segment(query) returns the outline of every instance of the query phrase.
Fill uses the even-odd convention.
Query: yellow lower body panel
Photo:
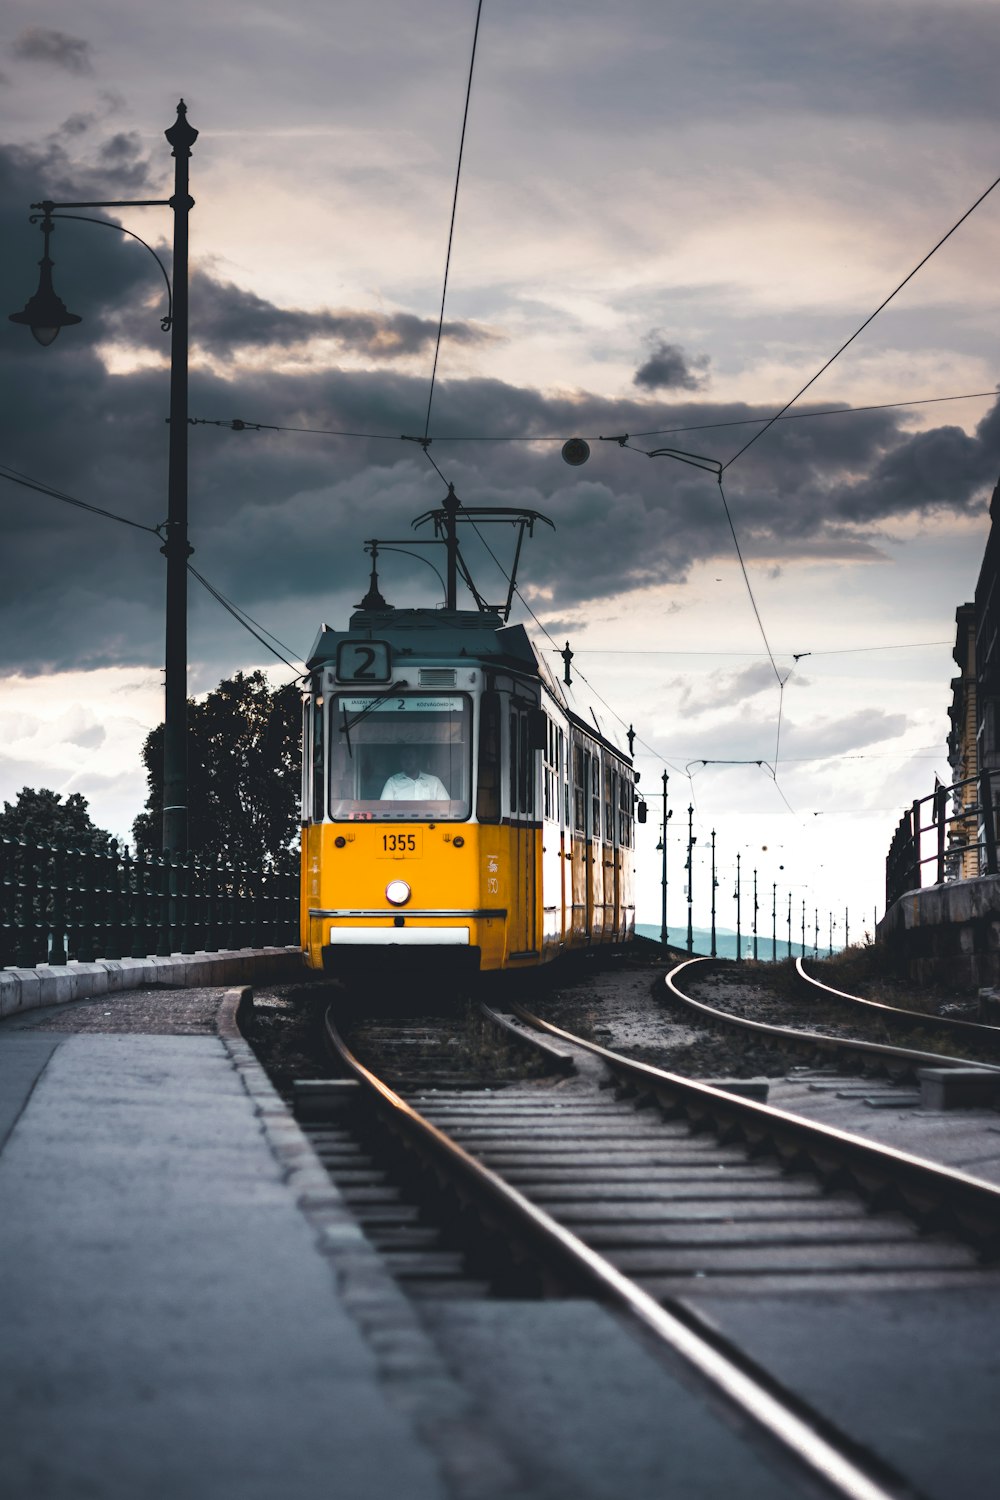
[[[464,948],[468,962],[486,971],[531,967],[549,961],[567,948],[596,946],[626,935],[632,926],[631,871],[623,869],[625,851],[614,851],[618,869],[605,880],[603,852],[576,845],[556,826],[386,823],[360,822],[306,825],[302,842],[302,943],[312,968],[337,967],[341,960],[362,958],[366,954],[401,957],[418,950],[432,959],[434,949],[448,949],[456,962]],[[608,911],[607,898],[618,897],[615,911]]]

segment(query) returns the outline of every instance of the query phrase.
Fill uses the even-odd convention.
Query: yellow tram
[[[322,627],[309,658],[310,685],[304,704],[301,900],[303,945],[309,966],[347,973],[376,958],[448,960],[457,970],[517,970],[542,965],[568,950],[626,943],[634,934],[633,852],[636,802],[631,758],[566,682],[557,680],[520,625],[506,625],[497,609],[391,609],[378,593],[374,589],[342,633]]]

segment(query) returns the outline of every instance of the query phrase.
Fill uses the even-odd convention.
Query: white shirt
[[[449,800],[449,793],[440,779],[431,773],[419,772],[416,777],[411,777],[404,772],[399,772],[389,777],[382,790],[381,800],[423,800],[442,801]]]

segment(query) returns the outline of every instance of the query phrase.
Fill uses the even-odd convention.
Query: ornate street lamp
[[[689,804],[688,813],[688,832],[686,868],[687,872],[687,950],[688,954],[693,954],[693,936],[692,913],[693,891],[693,849],[697,841],[697,837],[693,835],[693,805]]]
[[[662,837],[656,848],[662,854],[661,867],[661,925],[660,942],[665,951],[669,945],[669,935],[667,919],[667,850],[668,824],[674,810],[668,808],[668,774],[665,770],[662,774],[662,795],[663,799],[662,820]]]
[[[78,324],[82,318],[68,311],[53,289],[49,241],[55,218],[79,219],[118,230],[138,240],[155,257],[167,282],[169,304],[160,327],[171,332],[168,482],[168,514],[162,551],[167,558],[162,846],[165,852],[184,853],[187,848],[187,565],[192,551],[187,537],[188,349],[188,218],[195,201],[189,195],[188,163],[198,131],[188,124],[185,102],[179,101],[175,123],[165,133],[175,160],[174,193],[169,200],[113,200],[57,203],[47,200],[33,205],[32,223],[41,219],[44,246],[37,291],[21,312],[9,314],[11,322],[28,326],[39,344],[49,346],[62,328]],[[158,255],[136,234],[107,220],[56,211],[66,209],[144,207],[165,206],[174,211],[173,288]]]
[[[9,314],[10,321],[28,326],[37,342],[44,347],[49,346],[56,338],[61,328],[80,323],[82,319],[77,315],[69,312],[54,290],[51,275],[53,263],[49,254],[49,240],[54,228],[51,213],[45,212],[41,226],[44,237],[43,258],[39,261],[40,273],[38,289],[20,313]]]

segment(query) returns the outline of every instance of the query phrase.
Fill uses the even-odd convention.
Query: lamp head
[[[21,312],[9,314],[9,320],[29,327],[36,341],[44,347],[49,346],[56,338],[61,328],[81,323],[81,317],[71,313],[55,292],[52,283],[52,261],[48,254],[49,239],[53,226],[47,211],[41,225],[44,237],[44,247],[43,256],[39,263],[40,273],[38,288]]]

